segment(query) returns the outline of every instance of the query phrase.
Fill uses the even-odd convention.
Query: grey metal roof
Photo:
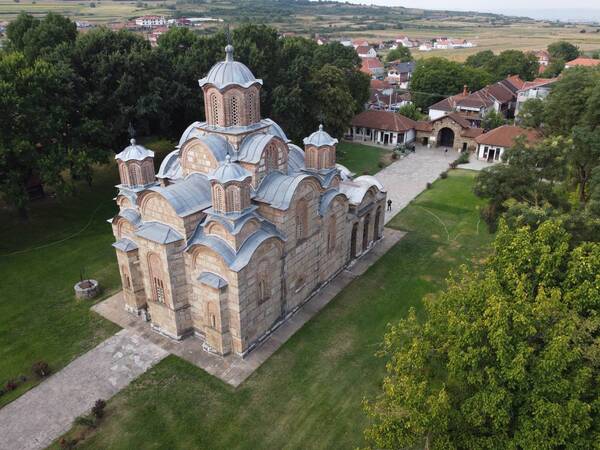
[[[230,44],[225,47],[226,57],[225,61],[219,62],[212,67],[205,78],[199,80],[200,88],[207,84],[212,84],[220,90],[230,85],[238,85],[246,88],[255,83],[263,84],[261,79],[256,79],[248,67],[241,63],[233,60],[233,48]]]
[[[140,227],[135,234],[141,237],[160,244],[167,244],[178,241],[184,238],[175,230],[167,225],[157,222],[145,222]]]
[[[177,148],[179,148],[188,140],[194,137],[199,137],[204,135],[206,133],[201,129],[198,128],[202,126],[207,122],[202,122],[196,121],[189,125],[186,129],[182,134],[178,143]]]
[[[164,159],[161,164],[159,170],[157,174],[157,178],[167,178],[173,180],[179,179],[183,177],[183,173],[180,162],[179,155],[179,150],[177,149],[168,154]]]
[[[259,208],[255,205],[252,206],[240,213],[230,214],[232,213],[223,214],[225,213],[215,212],[212,208],[206,211],[207,215],[203,226],[206,227],[212,222],[217,222],[224,226],[230,235],[237,235],[241,230],[246,222],[252,219],[256,219],[260,222],[266,220],[255,211]]]
[[[183,217],[194,213],[211,206],[211,185],[205,175],[200,173],[192,173],[184,180],[177,183],[164,187],[153,187],[148,189],[158,193],[169,202],[178,216]]]
[[[313,176],[307,174],[285,175],[280,172],[271,172],[263,179],[257,190],[255,200],[268,203],[273,207],[284,210],[288,208],[298,185],[305,179]]]
[[[129,239],[125,238],[121,238],[112,244],[113,247],[119,250],[126,252],[132,251],[138,249],[138,248],[137,244]]]
[[[238,160],[250,163],[257,163],[259,162],[264,149],[272,139],[277,137],[271,134],[258,133],[247,136],[240,145],[238,156]]]
[[[150,157],[150,158],[154,157],[154,152],[148,149],[141,145],[137,144],[135,139],[132,138],[130,141],[130,145],[125,148],[125,149],[115,156],[115,159],[123,161],[136,160],[140,161]]]
[[[219,276],[213,273],[209,272],[202,272],[198,278],[199,282],[214,288],[219,289],[226,287],[228,284],[228,282]]]
[[[322,146],[331,146],[337,144],[338,140],[331,137],[328,133],[323,130],[323,125],[320,123],[318,131],[314,132],[308,137],[303,140],[304,145],[313,145],[317,147]]]
[[[233,270],[237,272],[243,269],[250,261],[254,253],[263,242],[271,238],[282,239],[279,235],[271,231],[266,230],[265,228],[261,228],[246,239],[240,249],[230,267]]]
[[[122,210],[116,215],[125,219],[135,226],[136,227],[140,225],[142,221],[140,213],[136,210],[131,208],[126,208]]]
[[[337,196],[342,196],[340,197],[346,198],[345,194],[336,189],[330,189],[324,193],[321,197],[319,207],[319,213],[322,217],[326,215],[328,210],[331,203]]]
[[[194,140],[199,141],[205,145],[212,153],[215,159],[219,162],[225,161],[226,156],[234,153],[234,149],[230,143],[226,139],[219,135],[215,134],[209,134],[200,136],[194,138]]]
[[[240,165],[236,163],[232,163],[230,155],[226,155],[226,159],[225,163],[221,165],[207,176],[209,180],[213,180],[223,184],[233,181],[238,181],[240,182],[252,177],[251,173],[249,172]]]
[[[351,180],[354,175],[348,168],[343,165],[339,164],[336,164],[336,168],[339,170],[342,180]]]
[[[365,184],[361,184],[355,183],[351,181],[345,181],[340,183],[339,190],[348,197],[351,204],[358,205],[361,203],[365,195],[370,188],[370,186]]]
[[[277,136],[287,143],[290,142],[290,141],[283,130],[276,122],[269,118],[265,118],[267,119],[262,119],[262,122],[269,125],[268,132],[273,135]]]
[[[294,144],[289,143],[288,146],[289,151],[288,154],[288,175],[298,172],[305,168],[305,156],[304,152],[301,148]]]
[[[363,184],[370,186],[376,186],[378,190],[383,191],[381,192],[386,192],[385,188],[384,187],[380,181],[375,177],[370,175],[363,175],[354,179],[355,184],[356,183]]]

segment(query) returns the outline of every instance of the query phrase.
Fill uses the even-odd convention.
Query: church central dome
[[[210,83],[219,89],[222,89],[230,85],[237,85],[246,88],[255,83],[263,84],[261,79],[256,79],[248,67],[242,63],[233,59],[233,48],[230,44],[225,47],[226,57],[225,61],[219,62],[212,67],[205,78],[199,80],[200,88]]]

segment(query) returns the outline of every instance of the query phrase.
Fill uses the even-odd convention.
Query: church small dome
[[[325,146],[332,146],[337,144],[338,140],[331,137],[328,133],[323,130],[323,125],[320,123],[318,131],[314,132],[308,137],[303,140],[304,145],[312,145],[316,147]]]
[[[141,161],[147,158],[154,158],[154,152],[141,145],[136,144],[136,140],[132,138],[130,141],[130,145],[128,146],[121,152],[115,156],[115,159],[120,160],[125,162],[131,160],[136,160]]]
[[[216,64],[211,68],[206,77],[199,80],[200,88],[207,84],[212,84],[220,90],[230,85],[238,85],[246,88],[255,83],[263,84],[261,79],[256,79],[248,67],[242,63],[233,59],[233,46],[227,45],[225,49],[226,53],[226,59]]]
[[[208,179],[216,181],[222,184],[232,181],[238,181],[240,182],[246,179],[251,177],[251,173],[244,169],[240,164],[236,163],[232,163],[230,155],[227,154],[225,164],[221,165],[207,176]]]

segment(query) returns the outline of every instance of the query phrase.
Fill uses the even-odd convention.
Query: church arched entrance
[[[449,147],[453,147],[454,143],[455,135],[454,131],[451,128],[445,127],[438,132],[437,141],[437,146]]]

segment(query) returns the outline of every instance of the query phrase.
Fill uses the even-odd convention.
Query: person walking
[[[391,205],[392,207],[392,201],[393,200],[389,199],[387,201],[387,210],[388,212],[392,210]]]

